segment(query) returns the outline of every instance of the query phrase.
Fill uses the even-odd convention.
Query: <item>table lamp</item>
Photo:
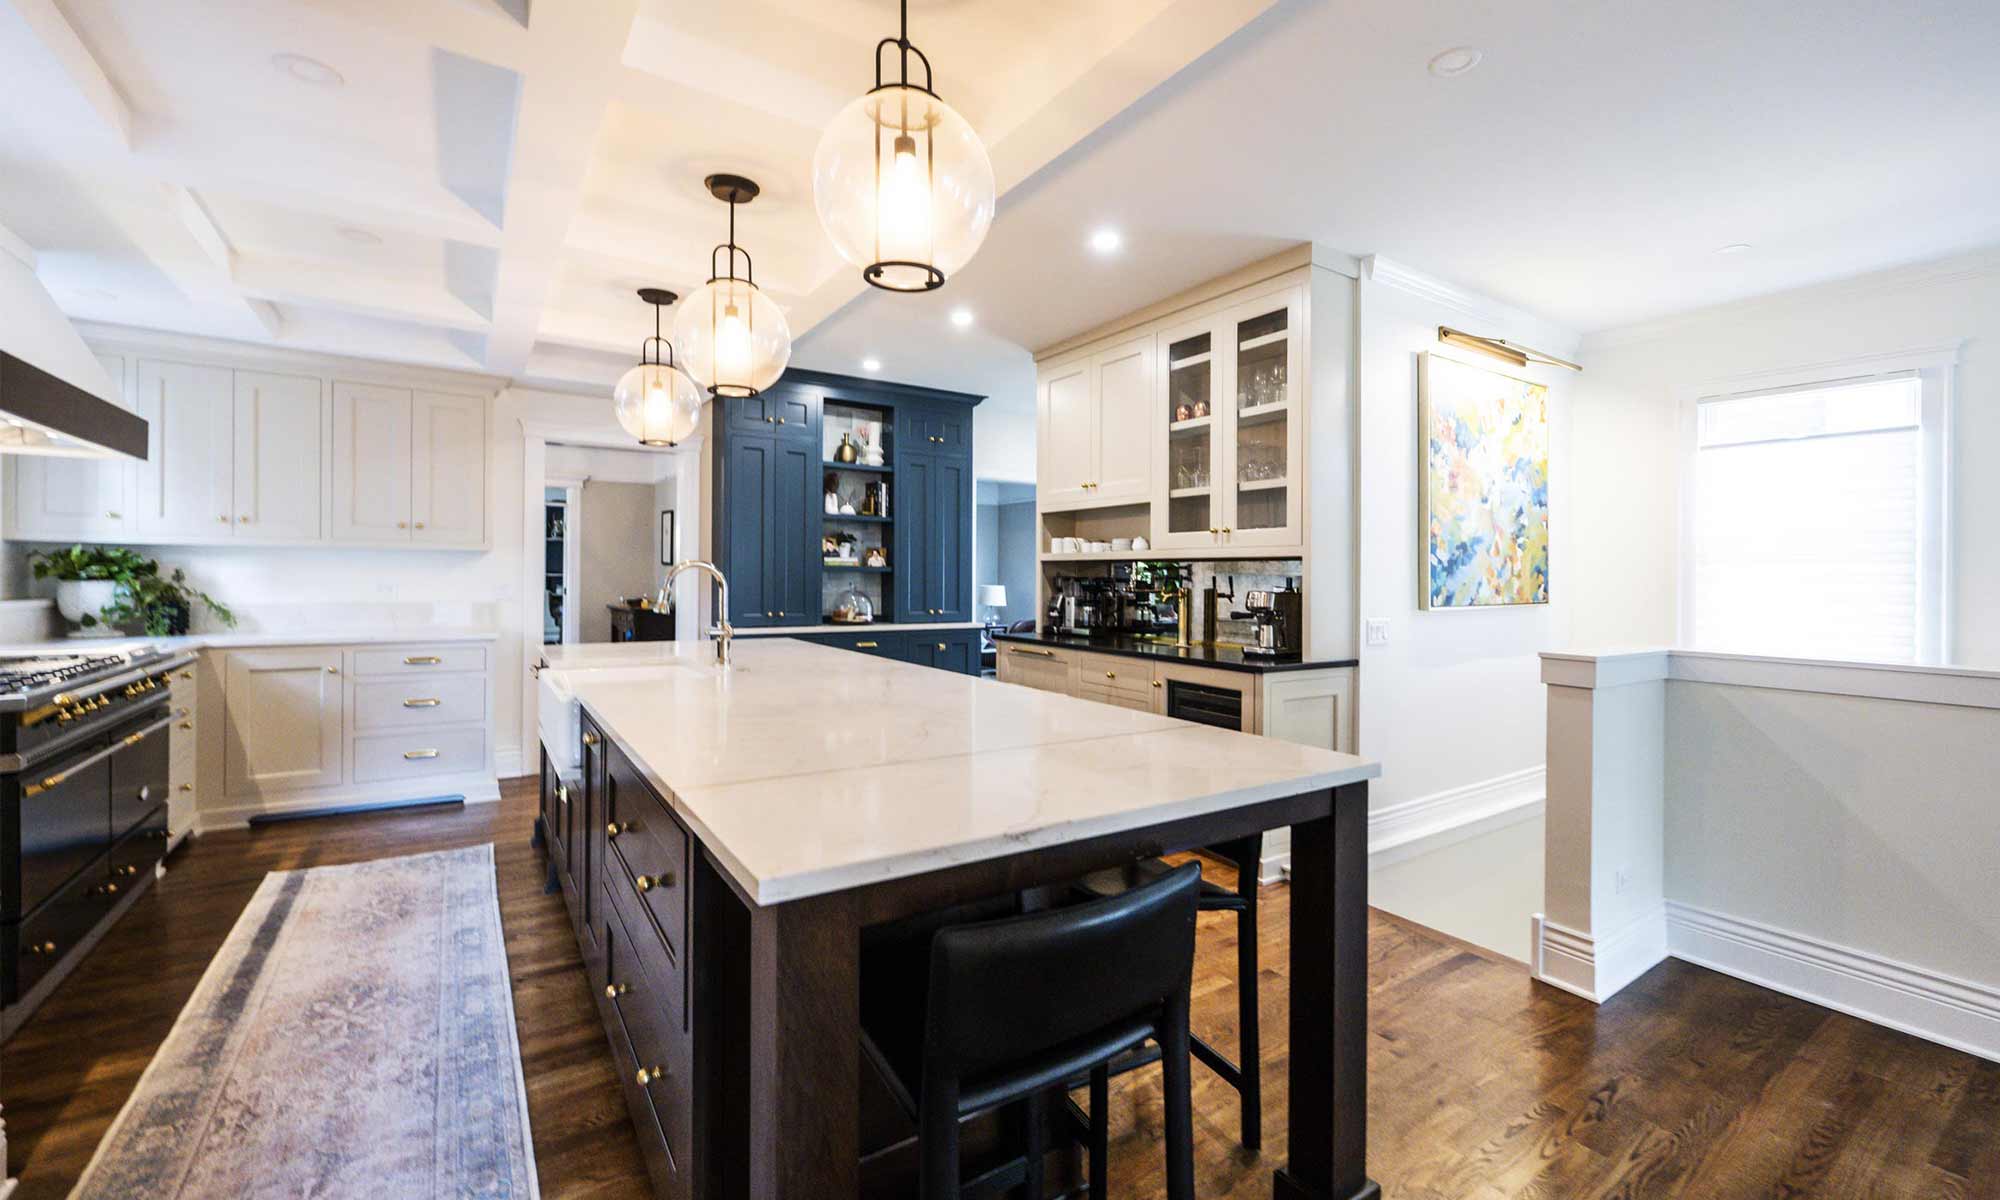
[[[1007,601],[1005,585],[987,584],[978,587],[978,602],[981,607],[991,610],[988,617],[989,623],[996,623],[1000,617],[997,610],[1005,608]]]

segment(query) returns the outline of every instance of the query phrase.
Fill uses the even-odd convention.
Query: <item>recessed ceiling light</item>
[[[959,308],[952,311],[950,318],[951,323],[955,326],[962,329],[970,327],[974,321],[974,315],[969,309]]]
[[[356,227],[344,226],[337,229],[338,235],[344,239],[353,243],[363,245],[380,245],[383,241],[381,236],[370,231]]]
[[[1483,52],[1473,47],[1461,46],[1444,50],[1429,60],[1428,69],[1431,74],[1441,77],[1455,77],[1469,72],[1479,65],[1483,58]]]
[[[273,66],[300,81],[320,86],[335,87],[344,84],[344,78],[337,69],[321,61],[294,53],[280,53],[271,58]]]
[[[1733,255],[1745,253],[1753,248],[1750,243],[1730,243],[1717,248],[1716,253],[1722,255]]]
[[[882,364],[879,359],[871,356],[863,359],[861,363],[862,368],[870,373],[879,372],[882,368]]]
[[[1122,245],[1122,235],[1115,229],[1103,228],[1092,233],[1088,243],[1093,250],[1101,254],[1108,254],[1117,251]]]

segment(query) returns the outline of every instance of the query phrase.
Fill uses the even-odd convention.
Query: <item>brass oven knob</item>
[[[57,945],[54,941],[45,941],[38,944],[29,944],[23,948],[23,953],[35,956],[50,956],[56,953]]]

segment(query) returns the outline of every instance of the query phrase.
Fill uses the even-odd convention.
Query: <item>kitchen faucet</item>
[[[669,569],[662,590],[667,611],[673,611],[674,604],[673,581],[681,572],[692,569],[703,571],[713,577],[719,592],[717,622],[710,630],[715,639],[717,665],[725,669],[731,668],[730,641],[734,631],[728,620],[728,582],[723,572],[712,563],[704,560],[685,560]]]

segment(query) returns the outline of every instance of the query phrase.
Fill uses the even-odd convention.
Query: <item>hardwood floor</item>
[[[1669,961],[1603,1008],[1531,982],[1523,967],[1378,911],[1371,919],[1370,1166],[1388,1197],[1413,1200],[1640,1197],[2000,1198],[2000,1067],[1694,967]],[[542,858],[528,847],[533,781],[521,780],[499,805],[331,819],[211,835],[192,844],[46,1007],[0,1053],[0,1096],[21,1200],[64,1197],[264,873],[494,841],[542,1194],[552,1200],[646,1196],[644,1173],[560,898],[541,894]],[[1237,1145],[1236,1093],[1200,1067],[1194,1072],[1199,1195],[1268,1198],[1271,1172],[1285,1157],[1285,888],[1263,892],[1266,1152],[1251,1156]],[[1131,1198],[1162,1195],[1157,1071],[1127,1075],[1113,1084],[1111,1194]],[[1204,917],[1194,997],[1194,1024],[1225,1049],[1234,1044],[1234,917]]]

